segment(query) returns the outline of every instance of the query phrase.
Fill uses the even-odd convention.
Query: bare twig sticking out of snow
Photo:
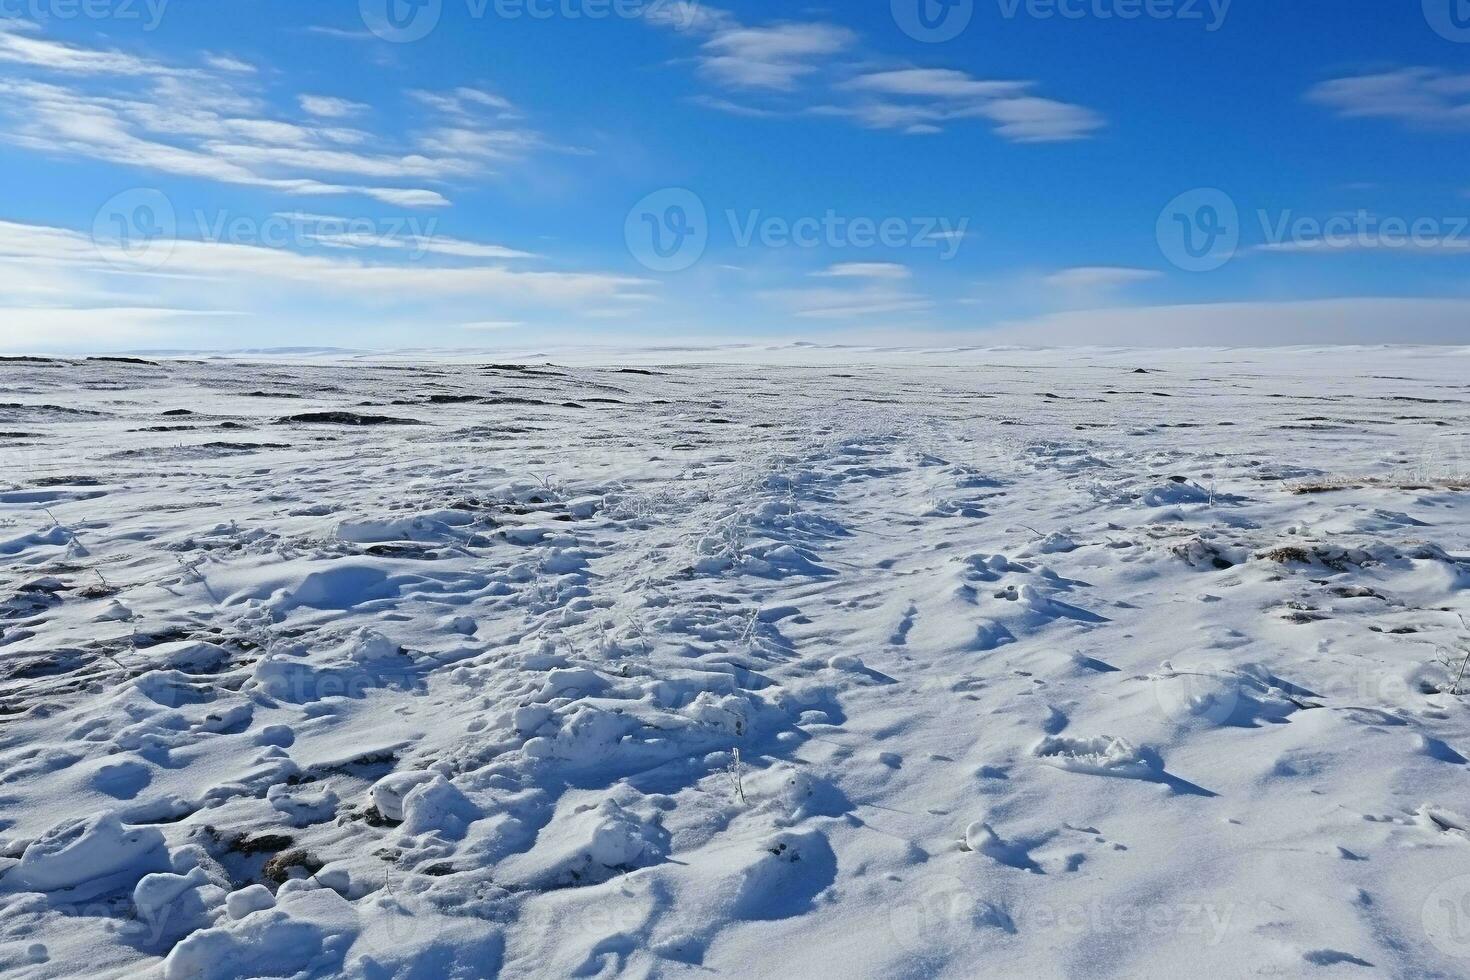
[[[73,544],[82,548],[83,552],[90,554],[90,549],[87,549],[78,532],[74,528],[66,527],[65,532],[69,534]],[[104,588],[111,589],[111,586],[96,563],[88,562],[87,566],[90,571],[97,575]],[[42,509],[52,521],[54,526],[59,528],[64,527],[49,507],[42,506]]]
[[[733,759],[727,770],[730,776],[735,799],[742,805],[747,804],[747,799],[743,789],[743,763],[741,759],[740,751],[737,746],[733,751]]]
[[[1470,666],[1470,648],[1467,648],[1466,655],[1460,666],[1457,678],[1451,686],[1450,693],[1455,696],[1460,695],[1460,683],[1462,682],[1467,666]]]
[[[1460,687],[1466,672],[1467,667],[1470,667],[1470,644],[1467,644],[1466,654],[1460,665],[1457,677],[1450,689],[1451,696],[1459,696],[1460,692]],[[1461,623],[1470,631],[1470,622],[1467,622],[1463,614],[1460,614]]]

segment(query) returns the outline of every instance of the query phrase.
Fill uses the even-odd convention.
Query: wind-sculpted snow
[[[469,358],[300,362],[0,360],[0,974],[32,977],[1131,976],[1371,973],[1454,977],[1470,972],[1470,677],[1457,677],[1470,645],[1470,361],[1463,352],[1387,349],[1331,352],[978,352],[800,363],[489,364]]]

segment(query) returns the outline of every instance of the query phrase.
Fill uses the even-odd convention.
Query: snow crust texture
[[[483,977],[1464,976],[1470,973],[1470,678],[1455,680],[1470,647],[1470,357],[1460,351],[998,351],[853,364],[490,364],[472,358],[352,362],[4,359],[0,371],[0,975],[23,977]]]

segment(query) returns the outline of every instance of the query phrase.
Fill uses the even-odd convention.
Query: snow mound
[[[176,945],[163,964],[164,980],[232,980],[241,976],[282,977],[304,974],[323,975],[340,972],[343,958],[357,936],[360,926],[351,904],[329,888],[283,889],[277,905],[251,912],[213,928],[196,931]]]
[[[1052,736],[1044,739],[1033,748],[1033,754],[1046,764],[1071,772],[1130,778],[1153,778],[1161,769],[1155,754],[1146,749],[1139,749],[1126,739],[1108,736],[1088,738],[1076,738],[1064,736]]]
[[[0,881],[5,890],[16,892],[64,893],[67,901],[83,901],[117,889],[130,888],[149,872],[169,870],[170,864],[163,834],[154,827],[126,827],[115,814],[107,813],[98,816],[68,820],[56,825],[41,838],[26,847],[19,861]]]

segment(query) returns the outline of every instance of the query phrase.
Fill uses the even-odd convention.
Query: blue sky
[[[0,347],[11,349],[230,348],[309,344],[374,347],[558,345],[802,339],[830,343],[1216,343],[1470,340],[1470,0],[858,0],[830,5],[604,0],[0,0],[0,299]]]

